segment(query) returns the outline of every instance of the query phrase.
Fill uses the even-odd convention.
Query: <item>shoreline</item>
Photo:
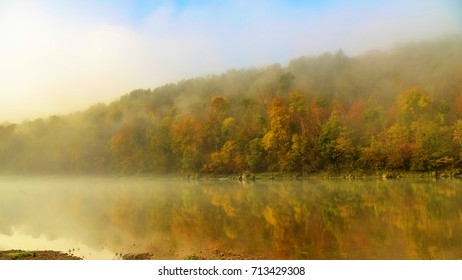
[[[0,250],[0,261],[9,260],[87,260],[72,254],[59,251],[49,250],[25,250],[13,249],[11,250]],[[217,249],[201,251],[198,254],[186,255],[180,260],[260,260],[265,259],[261,256],[253,256],[249,255],[244,251],[240,252],[224,251]],[[147,252],[143,253],[130,253],[117,255],[117,258],[111,260],[151,260],[178,259],[176,258],[155,258],[156,254],[153,252]]]
[[[448,168],[439,170],[427,171],[391,170],[362,170],[358,169],[352,170],[323,170],[308,172],[282,172],[278,171],[272,172],[255,172],[246,171],[235,173],[219,173],[195,172],[149,173],[127,173],[123,174],[119,173],[46,173],[18,173],[0,172],[0,176],[15,177],[58,177],[80,177],[84,176],[89,177],[129,178],[132,177],[147,177],[145,178],[155,177],[167,179],[178,178],[189,181],[205,180],[240,181],[269,181],[292,180],[327,179],[400,179],[418,179],[422,178],[435,179],[441,179],[450,178],[462,179],[462,169],[456,168]]]
[[[14,249],[12,250],[6,250],[0,251],[0,260],[82,260],[82,258],[66,253],[57,251],[47,250],[39,250],[35,251],[21,250]]]
[[[194,173],[181,175],[184,179],[193,181],[196,180],[221,180],[244,181],[269,181],[292,180],[326,179],[346,179],[350,180],[355,179],[381,179],[385,180],[396,179],[453,179],[451,178],[462,179],[462,170],[456,169],[445,169],[447,170],[433,171],[364,171],[360,170],[331,172],[327,171],[320,171],[302,174],[293,172],[276,172],[248,173],[247,178],[243,175],[231,174]]]

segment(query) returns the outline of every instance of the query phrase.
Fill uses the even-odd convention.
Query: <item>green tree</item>
[[[246,165],[250,171],[254,172],[258,172],[265,171],[265,170],[267,166],[265,160],[266,156],[266,152],[262,146],[262,140],[259,138],[255,138],[249,142],[246,151],[247,151],[245,155],[245,161]]]
[[[116,167],[116,169],[125,173],[130,172],[145,172],[149,169],[150,165],[149,165],[146,151],[148,150],[148,141],[145,128],[145,124],[141,121],[135,121],[125,126],[112,137],[109,143],[110,149],[113,153]]]
[[[224,143],[224,137],[222,133],[223,122],[229,117],[228,109],[229,105],[227,98],[220,96],[213,96],[209,104],[207,116],[205,122],[205,130],[204,128],[205,136],[205,140],[208,144],[210,151],[217,151],[221,148]]]
[[[332,114],[328,121],[321,127],[321,129],[318,141],[317,149],[321,158],[323,162],[326,167],[332,167],[336,165],[334,153],[335,153],[336,142],[337,138],[341,136],[342,132],[342,127],[336,115]]]

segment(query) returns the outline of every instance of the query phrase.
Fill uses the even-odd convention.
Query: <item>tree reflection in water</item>
[[[0,183],[0,203],[3,213],[0,217],[0,234],[10,234],[13,227],[33,236],[46,235],[48,239],[63,238],[72,239],[96,248],[103,247],[115,252],[133,253],[140,252],[165,252],[160,258],[177,258],[187,254],[195,254],[216,248],[238,252],[245,250],[247,255],[271,259],[460,259],[462,254],[462,182],[455,180],[396,180],[392,181],[372,180],[317,180],[243,183],[230,181],[203,181],[191,182],[170,179],[134,178],[59,178],[3,179]]]

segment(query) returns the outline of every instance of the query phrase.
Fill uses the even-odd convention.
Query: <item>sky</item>
[[[155,88],[164,84],[211,74],[219,74],[231,69],[241,69],[279,63],[284,66],[295,57],[318,55],[328,51],[334,52],[341,48],[347,56],[354,56],[373,49],[387,50],[397,43],[437,39],[449,35],[462,34],[462,1],[449,0],[325,1],[277,0],[231,1],[179,0],[175,1],[83,0],[35,0],[0,0],[0,122],[19,122],[56,114],[64,114],[84,109],[96,103],[109,103],[137,88]]]

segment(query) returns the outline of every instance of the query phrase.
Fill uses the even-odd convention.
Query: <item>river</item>
[[[122,254],[151,252],[154,259],[183,259],[189,256],[206,256],[215,252],[231,252],[236,256],[242,255],[265,259],[462,259],[462,181],[454,179],[440,180],[423,179],[377,180],[329,180],[311,179],[296,181],[268,181],[242,182],[227,180],[209,180],[189,181],[178,178],[131,177],[0,177],[0,250],[18,249],[29,250],[55,250],[67,252],[88,259],[117,259]]]

